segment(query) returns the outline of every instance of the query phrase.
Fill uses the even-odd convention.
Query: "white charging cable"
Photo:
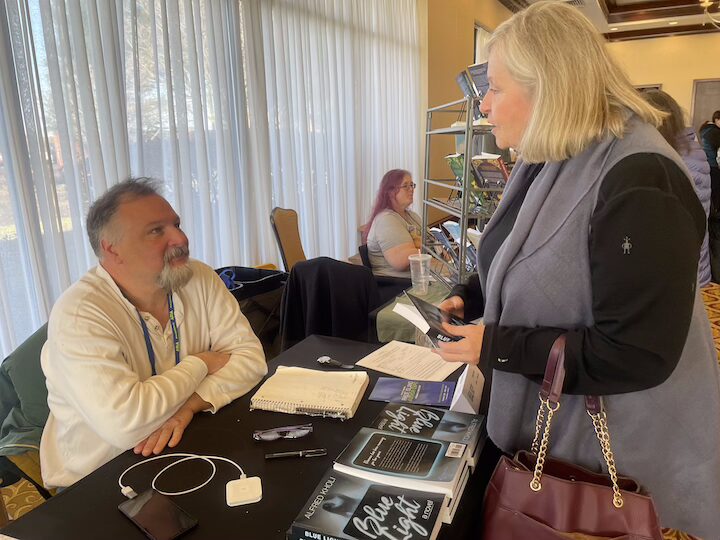
[[[240,479],[246,479],[244,471],[237,463],[227,458],[219,456],[200,455],[185,453],[174,453],[162,455],[154,456],[132,465],[125,470],[117,480],[123,494],[129,498],[133,498],[137,495],[131,487],[123,485],[122,480],[126,473],[139,466],[155,460],[174,457],[178,457],[182,458],[166,466],[158,472],[152,480],[151,487],[163,495],[172,496],[188,494],[197,490],[208,484],[214,477],[216,473],[216,466],[212,460],[225,461],[237,467],[241,474]],[[156,483],[159,477],[168,470],[182,462],[193,460],[200,459],[209,463],[212,469],[210,476],[201,484],[186,490],[174,492],[165,492],[156,488]]]

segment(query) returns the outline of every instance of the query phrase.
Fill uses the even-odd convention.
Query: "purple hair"
[[[363,243],[367,243],[367,238],[372,224],[376,216],[384,210],[393,208],[393,195],[401,185],[406,176],[411,176],[409,171],[401,169],[393,169],[385,173],[381,181],[373,208],[368,222],[366,223],[362,238]]]

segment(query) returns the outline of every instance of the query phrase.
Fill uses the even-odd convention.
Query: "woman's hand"
[[[459,296],[455,295],[448,298],[443,301],[439,306],[440,309],[446,311],[455,316],[461,319],[464,319],[464,300]]]
[[[446,361],[453,362],[461,362],[469,364],[477,365],[479,362],[485,327],[483,324],[471,324],[460,326],[443,323],[443,328],[449,335],[464,337],[460,341],[445,343],[447,342],[438,342],[439,349],[433,350],[438,354]]]

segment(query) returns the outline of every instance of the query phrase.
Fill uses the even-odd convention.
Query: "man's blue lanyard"
[[[167,299],[168,299],[169,319],[172,331],[175,354],[175,360],[176,366],[180,361],[180,340],[175,318],[174,306],[172,298],[172,294],[168,294]],[[138,309],[138,313],[145,340],[152,372],[153,376],[157,374],[156,370],[155,357],[149,332],[146,324]]]

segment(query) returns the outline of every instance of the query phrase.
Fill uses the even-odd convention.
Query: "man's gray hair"
[[[87,232],[91,246],[97,256],[101,257],[100,243],[103,232],[117,211],[121,203],[136,199],[160,194],[158,181],[148,177],[139,177],[129,179],[115,185],[95,201],[90,207],[86,221]]]

